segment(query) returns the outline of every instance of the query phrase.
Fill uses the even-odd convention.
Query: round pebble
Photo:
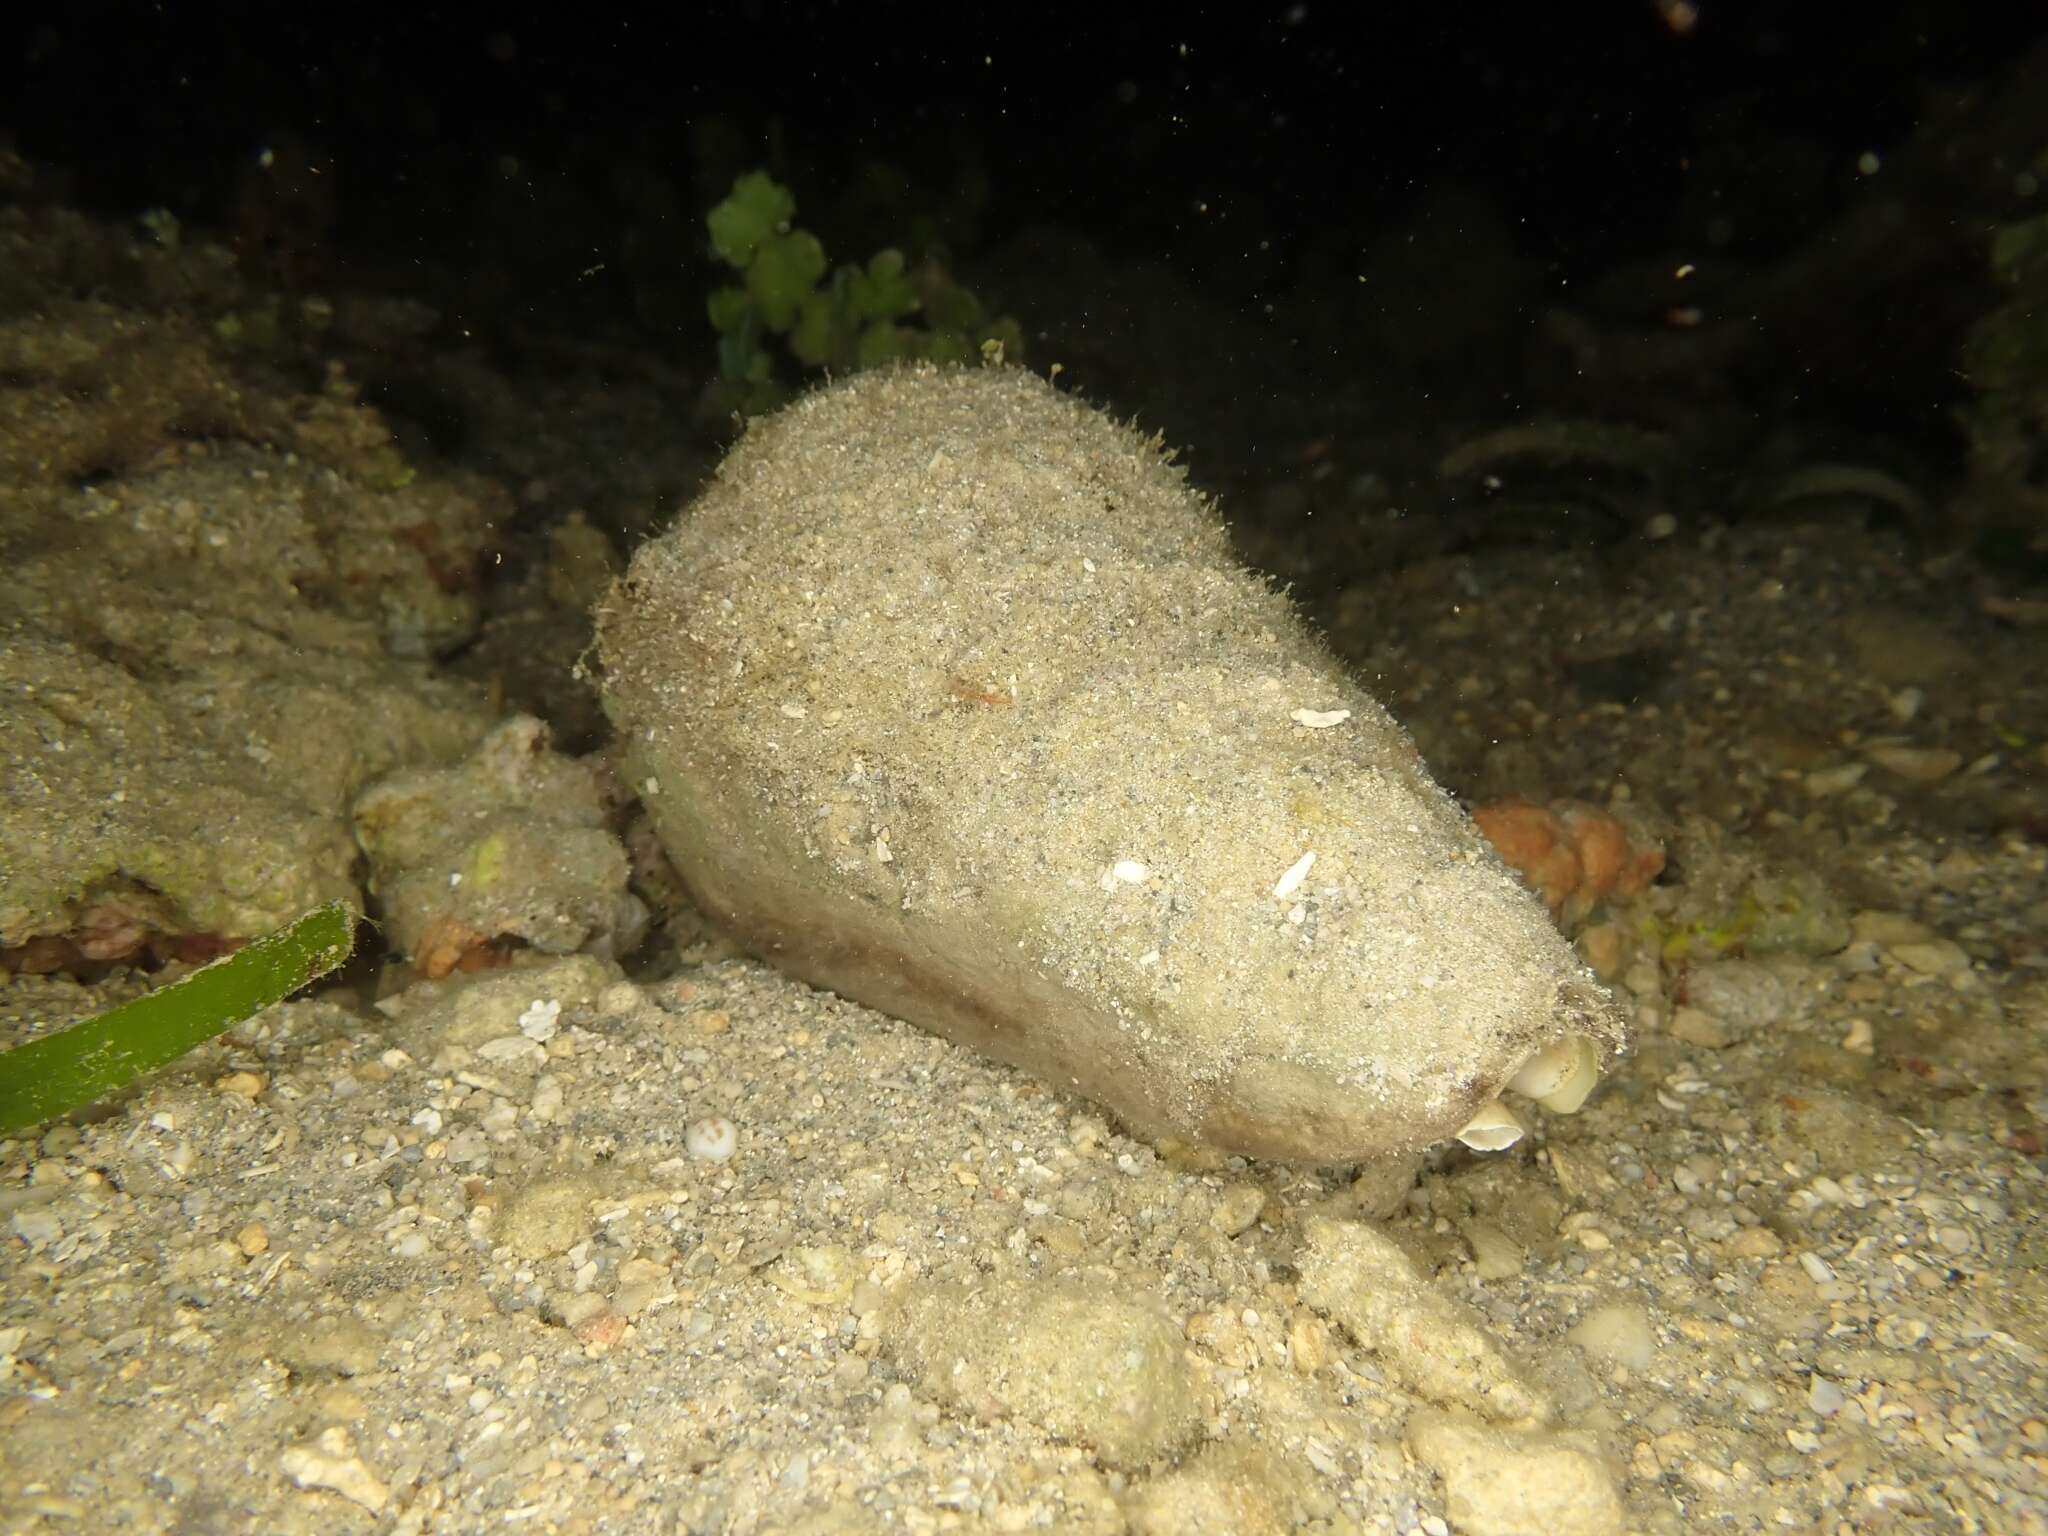
[[[690,1155],[701,1160],[722,1162],[732,1157],[737,1149],[737,1127],[731,1120],[718,1116],[709,1116],[692,1121],[685,1131],[685,1146]]]

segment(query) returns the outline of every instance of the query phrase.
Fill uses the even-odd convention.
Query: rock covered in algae
[[[1158,445],[1022,371],[915,368],[867,373],[812,394],[750,429],[685,519],[642,549],[598,610],[604,694],[630,773],[695,901],[744,945],[795,975],[993,1054],[1114,1109],[1137,1131],[1314,1165],[1402,1157],[1454,1135],[1482,1148],[1511,1144],[1522,1123],[1497,1097],[1508,1086],[1567,1112],[1578,1106],[1622,1036],[1610,1002],[1450,798],[1428,778],[1407,736],[1314,638],[1283,596],[1230,559],[1221,522]]]

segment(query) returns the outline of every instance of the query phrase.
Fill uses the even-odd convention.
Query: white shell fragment
[[[685,1148],[691,1156],[703,1161],[724,1162],[735,1154],[737,1147],[737,1128],[734,1122],[722,1116],[709,1116],[692,1121],[685,1130]]]
[[[1131,885],[1141,885],[1151,876],[1148,866],[1138,860],[1126,858],[1118,861],[1105,871],[1100,882],[1103,891],[1114,891],[1119,883]]]
[[[1292,712],[1290,718],[1296,723],[1308,729],[1324,729],[1336,726],[1351,718],[1350,709],[1338,709],[1322,711],[1299,708]]]
[[[553,1038],[557,1032],[562,1006],[559,1000],[535,998],[521,1014],[517,1022],[522,1035],[535,1042],[545,1043]]]
[[[1511,1147],[1524,1137],[1526,1129],[1520,1120],[1504,1103],[1497,1099],[1486,1103],[1456,1134],[1456,1139],[1475,1151],[1500,1151]]]
[[[1532,1099],[1554,1113],[1574,1114],[1583,1104],[1600,1078],[1599,1053],[1591,1040],[1575,1034],[1547,1045],[1528,1058],[1507,1084],[1514,1091]]]
[[[1299,890],[1316,861],[1318,855],[1312,850],[1302,854],[1283,874],[1272,889],[1274,899],[1285,900]]]

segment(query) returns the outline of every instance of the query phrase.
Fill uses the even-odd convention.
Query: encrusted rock
[[[973,1045],[1110,1106],[1137,1130],[1308,1164],[1399,1159],[1458,1134],[1547,1049],[1541,1080],[1574,1106],[1622,1035],[1609,1000],[1469,821],[1426,774],[1409,739],[1312,636],[1283,596],[1230,560],[1222,525],[1157,445],[1022,371],[920,369],[867,373],[820,391],[750,429],[687,518],[641,551],[598,612],[605,697],[629,770],[692,897],[745,945],[796,975]]]

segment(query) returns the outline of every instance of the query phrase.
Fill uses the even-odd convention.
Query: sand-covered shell
[[[684,519],[642,549],[598,611],[605,704],[658,831],[697,903],[748,948],[797,976],[985,1051],[1111,1108],[1137,1130],[1312,1165],[1398,1157],[1464,1132],[1473,1146],[1506,1146],[1520,1130],[1503,1088],[1572,1110],[1622,1039],[1612,1004],[1460,810],[1427,776],[1408,737],[1323,648],[1280,593],[1230,559],[1222,525],[1156,443],[1014,368],[870,372],[820,390],[750,428]]]

